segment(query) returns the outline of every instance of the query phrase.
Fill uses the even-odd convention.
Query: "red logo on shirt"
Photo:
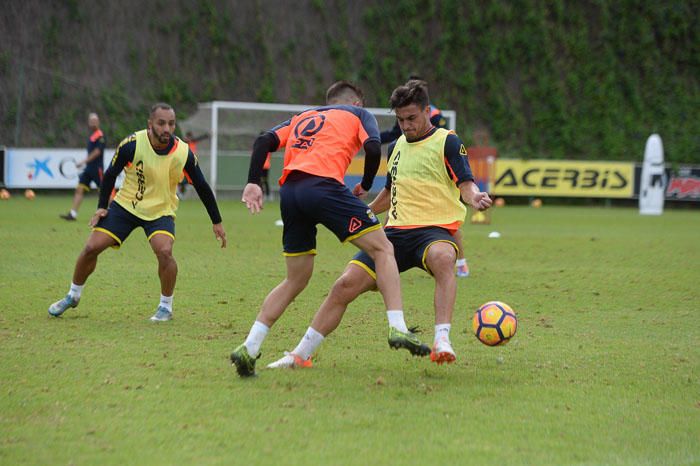
[[[362,225],[362,221],[355,217],[350,218],[349,228],[348,229],[350,233],[353,233],[359,229]]]

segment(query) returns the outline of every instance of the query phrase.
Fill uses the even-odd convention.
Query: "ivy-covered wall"
[[[364,87],[368,106],[386,106],[391,90],[414,72],[428,79],[434,104],[458,111],[458,133],[471,144],[475,130],[488,132],[492,144],[505,156],[618,160],[639,160],[648,134],[660,133],[670,162],[700,163],[700,1],[654,2],[626,0],[551,1],[395,0],[390,2],[326,0],[207,0],[94,2],[67,0],[47,4],[39,0],[12,1],[0,17],[0,144],[27,146],[82,146],[85,135],[85,121],[88,111],[100,112],[110,143],[145,125],[149,105],[162,99],[174,105],[181,119],[196,109],[196,103],[215,99],[310,104],[321,104],[326,87],[336,79],[352,79]]]

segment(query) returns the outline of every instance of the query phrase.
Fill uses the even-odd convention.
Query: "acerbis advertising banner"
[[[70,189],[75,188],[81,169],[76,168],[76,163],[85,159],[87,155],[85,149],[69,149],[35,148],[30,149],[14,148],[6,148],[4,162],[4,176],[6,188],[63,188]],[[105,168],[109,164],[115,149],[106,149],[104,159]]]
[[[635,184],[634,180],[635,166],[633,162],[565,161],[539,160],[497,159],[495,165],[496,177],[493,193],[500,196],[514,195],[521,196],[597,197],[604,198],[633,198]]]

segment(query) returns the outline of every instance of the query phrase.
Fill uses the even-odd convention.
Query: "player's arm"
[[[104,174],[100,188],[98,204],[98,209],[107,209],[109,203],[109,199],[114,187],[117,178],[127,164],[133,162],[136,145],[135,137],[130,136],[119,145],[107,169]]]
[[[380,214],[388,210],[390,206],[390,190],[385,187],[368,206],[374,214]]]
[[[289,120],[271,131],[267,131],[258,136],[254,142],[249,169],[248,182],[244,189],[242,196],[242,202],[244,202],[251,213],[256,213],[262,210],[263,200],[261,183],[264,167],[268,154],[277,150],[281,145],[280,134],[285,135],[289,133]]]
[[[273,132],[267,131],[257,137],[254,143],[250,162],[248,178],[248,183],[260,184],[266,159],[270,153],[276,151],[280,144],[279,137]]]
[[[107,209],[112,191],[113,191],[117,176],[118,176],[127,164],[133,161],[136,146],[135,135],[131,136],[123,140],[118,147],[112,159],[108,168],[104,174],[100,187],[97,210],[89,222],[90,227],[95,227],[99,220],[107,215]]]
[[[379,214],[389,210],[391,199],[390,192],[391,194],[392,177],[391,172],[388,170],[384,188],[368,206],[369,206],[373,213]],[[388,152],[388,157],[390,157],[396,145],[396,141],[394,141],[389,145]]]
[[[197,158],[193,152],[189,150],[184,169],[185,174],[188,180],[194,187],[206,209],[211,221],[213,225],[213,230],[216,238],[221,241],[221,248],[226,247],[226,234],[222,224],[222,220],[216,199],[197,162]]]
[[[101,153],[104,149],[104,144],[101,144],[93,149],[88,155],[83,164],[87,164],[96,159]]]
[[[353,188],[353,194],[361,198],[364,198],[372,186],[375,177],[378,170],[381,158],[381,149],[380,134],[377,122],[375,117],[365,109],[360,108],[357,113],[360,123],[358,130],[358,136],[363,145],[365,153],[364,171],[362,180]]]
[[[356,196],[363,198],[368,193],[372,186],[379,167],[381,156],[381,146],[379,141],[375,139],[369,139],[364,143],[363,147],[365,151],[364,171],[362,181],[354,187],[353,192]]]
[[[471,169],[469,165],[465,146],[457,135],[452,133],[447,136],[445,143],[444,153],[446,169],[458,187],[460,191],[461,198],[465,203],[478,210],[485,210],[489,208],[492,202],[487,193],[481,192],[478,186],[475,182]]]
[[[492,201],[487,193],[481,192],[477,184],[473,181],[468,181],[460,184],[459,186],[461,197],[465,203],[478,210],[482,211],[487,209],[492,206]]]
[[[105,147],[105,141],[104,137],[100,137],[97,142],[96,146],[89,152],[87,158],[81,162],[80,162],[75,165],[79,168],[89,163],[97,158],[104,151]]]

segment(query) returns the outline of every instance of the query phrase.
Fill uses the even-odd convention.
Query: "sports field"
[[[332,465],[581,464],[675,465],[700,463],[700,211],[668,210],[662,217],[641,217],[635,209],[580,207],[508,207],[495,209],[493,225],[463,228],[472,276],[460,280],[452,337],[458,361],[445,367],[388,348],[386,319],[378,293],[367,293],[352,305],[341,327],[322,345],[311,370],[265,371],[264,366],[295,346],[323,297],[355,250],[321,230],[315,273],[310,285],[275,326],[264,345],[258,378],[241,380],[228,361],[229,352],[245,338],[265,294],[283,278],[278,207],[273,203],[253,218],[238,201],[220,203],[230,245],[219,250],[204,208],[196,199],[180,204],[175,251],[179,269],[172,322],[155,324],[149,321],[159,297],[156,261],[140,229],[117,251],[105,251],[84,291],[80,306],[59,318],[48,318],[47,307],[66,293],[76,257],[87,236],[94,197],[86,200],[78,222],[68,223],[57,217],[70,206],[70,198],[41,195],[31,202],[16,194],[0,205],[0,464],[209,464]],[[517,310],[520,326],[509,346],[484,347],[471,334],[470,321],[474,308],[488,300],[502,300]],[[432,341],[432,278],[419,271],[409,271],[402,280],[408,324],[422,327],[424,340]],[[495,229],[503,235],[499,240],[486,238]]]

